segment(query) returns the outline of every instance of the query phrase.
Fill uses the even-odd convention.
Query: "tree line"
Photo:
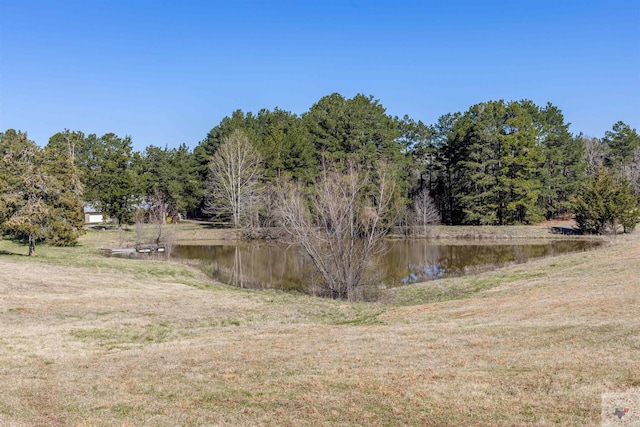
[[[88,201],[120,225],[132,222],[137,208],[158,206],[166,218],[195,217],[214,217],[238,227],[268,227],[283,224],[281,190],[293,185],[307,193],[307,206],[322,188],[323,178],[354,173],[363,178],[361,194],[377,207],[376,193],[382,178],[393,180],[393,199],[384,202],[394,210],[383,220],[390,225],[413,226],[431,223],[479,225],[531,224],[553,217],[575,215],[582,231],[600,233],[620,226],[629,232],[638,221],[638,195],[640,191],[640,135],[628,125],[619,121],[599,139],[571,133],[560,109],[551,104],[539,106],[530,101],[488,101],[471,106],[467,111],[446,114],[430,125],[410,117],[391,117],[376,98],[359,94],[350,99],[335,93],[322,98],[300,116],[277,108],[254,113],[237,110],[217,124],[192,151],[184,144],[174,148],[149,146],[140,152],[134,151],[131,138],[108,134],[102,136],[67,130],[54,134],[44,148],[37,147],[23,132],[10,129],[0,134],[0,223],[3,234],[31,243],[44,240],[52,244],[73,244],[83,229],[83,204]]]

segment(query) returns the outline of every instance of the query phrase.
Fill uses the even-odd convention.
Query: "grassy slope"
[[[184,265],[103,258],[94,248],[123,240],[114,232],[90,232],[76,248],[39,248],[35,260],[18,254],[25,249],[0,240],[0,425],[528,425],[599,425],[601,392],[640,389],[640,234],[619,238],[607,249],[546,259],[476,276],[444,280],[395,290],[381,304],[354,304],[276,292],[249,292],[212,284],[197,271]]]

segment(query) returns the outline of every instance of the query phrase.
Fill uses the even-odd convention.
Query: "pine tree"
[[[307,129],[300,118],[289,112],[277,108],[272,111],[264,109],[257,114],[257,134],[254,141],[256,146],[260,151],[264,164],[264,177],[267,182],[272,182],[281,177],[289,177],[310,184],[315,178],[318,172],[316,151]]]
[[[482,225],[499,225],[519,223],[533,223],[543,218],[543,211],[539,205],[542,186],[541,177],[544,156],[537,142],[537,132],[531,115],[524,106],[525,102],[490,101],[472,106],[464,115],[454,116],[454,121],[445,143],[440,150],[446,172],[439,187],[450,193],[449,202],[442,216],[452,223],[462,223]]]
[[[440,170],[436,178],[435,186],[432,192],[435,202],[441,215],[442,222],[446,224],[457,224],[462,222],[462,210],[458,198],[454,196],[461,190],[462,183],[458,176],[460,172],[457,164],[466,154],[464,147],[464,137],[470,125],[469,116],[458,113],[442,115],[433,126],[433,144],[436,149],[436,162]]]
[[[538,144],[544,156],[544,166],[541,170],[542,187],[539,200],[540,206],[544,209],[546,218],[550,218],[571,213],[571,200],[577,193],[586,175],[586,164],[584,158],[584,141],[582,137],[573,137],[568,129],[569,124],[565,123],[562,112],[556,107],[549,103],[544,108],[540,108],[531,102],[526,100],[525,106],[533,118],[537,133]]]
[[[345,99],[342,95],[335,93],[321,99],[315,104],[302,117],[318,153],[318,163],[322,165],[324,161],[327,165],[338,164],[345,168],[349,161],[355,160],[371,170],[380,158],[384,158],[395,164],[401,164],[403,160],[402,146],[396,142],[400,134],[392,118],[386,114],[385,108],[371,96],[367,96],[360,94],[351,99]]]
[[[223,142],[225,137],[229,137],[235,130],[240,130],[252,141],[256,140],[257,132],[257,125],[255,116],[251,112],[245,113],[238,109],[229,116],[223,118],[220,123],[211,129],[206,136],[198,145],[194,150],[194,154],[198,167],[199,174],[203,183],[207,180],[208,166],[211,158]]]
[[[502,139],[501,134],[504,125],[505,111],[505,104],[501,101],[492,101],[487,103],[475,105],[466,114],[467,118],[460,123],[458,132],[461,138],[458,144],[459,148],[456,152],[456,171],[460,178],[460,187],[456,192],[455,196],[461,206],[465,223],[471,224],[488,225],[500,223],[502,215],[501,204],[503,200],[498,178],[498,173],[502,166],[500,160]]]
[[[634,151],[640,147],[640,136],[635,129],[621,121],[613,125],[612,130],[606,132],[603,141],[609,148],[609,156],[607,159],[607,165],[615,168],[619,168],[623,165],[628,163],[632,160]]]
[[[521,103],[512,102],[507,107],[501,138],[500,166],[498,170],[498,187],[500,192],[499,217],[499,224],[528,224],[537,222],[544,219],[544,212],[538,203],[542,187],[540,176],[544,158],[540,147],[536,144],[537,132],[534,126],[532,116],[523,108]]]

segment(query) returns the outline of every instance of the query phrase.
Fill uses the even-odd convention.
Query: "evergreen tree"
[[[543,218],[538,202],[541,192],[541,170],[543,163],[543,155],[537,143],[537,133],[532,117],[522,103],[514,102],[507,104],[503,101],[490,101],[472,106],[464,115],[453,116],[453,123],[448,125],[448,138],[440,150],[446,172],[442,178],[449,188],[449,203],[445,204],[446,209],[443,219],[448,222],[487,225],[497,225],[535,222]]]
[[[49,150],[56,152],[58,156],[66,156],[70,164],[74,165],[77,168],[81,162],[83,156],[86,150],[85,136],[83,132],[79,131],[71,131],[66,128],[63,132],[59,132],[51,136],[46,147]]]
[[[624,232],[631,232],[640,220],[640,210],[638,197],[634,195],[628,181],[624,178],[616,180],[612,172],[603,168],[593,177],[587,181],[574,203],[575,207],[576,220],[579,230],[585,233],[602,234],[609,228],[612,232],[616,233],[618,225],[622,225]]]
[[[192,212],[199,204],[203,194],[196,168],[195,158],[186,145],[182,144],[176,149],[161,148],[153,146],[147,147],[143,153],[134,156],[134,164],[140,193],[149,201],[154,200],[162,203],[162,211],[176,221],[181,213]]]
[[[176,211],[190,215],[195,212],[204,196],[204,192],[199,177],[197,160],[194,155],[185,144],[181,144],[177,149],[170,150],[169,160],[174,167],[174,174],[171,181],[175,184],[179,182],[179,186],[175,193],[176,207]]]
[[[29,257],[35,253],[35,246],[37,242],[45,237],[50,216],[50,212],[46,202],[48,187],[44,175],[40,169],[42,162],[42,152],[32,141],[28,140],[26,134],[9,128],[5,133],[0,134],[0,174],[4,188],[0,194],[0,224],[2,233],[13,239],[27,243]]]
[[[374,169],[375,162],[382,157],[395,164],[401,164],[404,156],[401,145],[396,142],[399,132],[392,118],[386,114],[384,107],[371,96],[357,95],[351,99],[345,99],[342,95],[335,93],[321,99],[315,104],[302,117],[318,153],[319,163],[339,164],[346,166],[348,160],[355,160],[370,169]]]
[[[320,169],[336,168],[346,170],[347,166],[354,162],[358,164],[365,170],[373,172],[366,191],[374,192],[380,178],[377,174],[376,165],[379,160],[383,159],[391,165],[391,173],[395,178],[399,190],[395,193],[401,198],[406,195],[409,185],[409,156],[399,140],[400,132],[393,118],[386,114],[385,108],[371,96],[357,95],[349,100],[339,94],[335,93],[320,99],[302,118],[316,150]]]
[[[564,122],[563,114],[558,108],[549,103],[544,108],[540,108],[529,101],[524,101],[524,106],[532,116],[537,132],[538,144],[542,150],[544,157],[544,166],[541,170],[542,187],[539,202],[545,213],[546,219],[570,213],[572,207],[571,200],[577,193],[582,182],[585,178],[586,166],[584,159],[584,140],[580,137],[573,137],[569,131],[569,124]]]
[[[332,163],[338,161],[345,161],[346,149],[348,135],[347,116],[347,101],[341,94],[335,93],[323,97],[301,116],[308,130],[318,154],[319,163],[327,161]]]
[[[502,225],[518,223],[525,224],[535,223],[544,219],[544,212],[537,202],[540,196],[542,187],[540,176],[544,160],[541,148],[536,143],[537,135],[532,116],[523,108],[521,103],[512,102],[507,107],[506,118],[501,137],[500,167],[498,171],[498,184],[500,201],[498,211],[498,223]]]
[[[409,168],[410,185],[409,190],[411,199],[416,195],[425,191],[430,192],[434,190],[438,175],[442,167],[439,161],[438,154],[438,150],[434,142],[434,129],[420,121],[417,122],[406,115],[401,119],[395,118],[396,126],[399,132],[399,136],[396,141],[403,152],[411,154],[407,158],[407,164]]]
[[[257,125],[255,116],[251,112],[245,113],[238,109],[232,113],[230,117],[224,117],[219,124],[212,128],[204,139],[198,145],[194,150],[194,155],[198,165],[198,169],[202,182],[206,182],[209,162],[226,137],[228,137],[236,130],[240,130],[252,141],[256,139],[257,133]]]
[[[628,164],[633,158],[633,154],[636,149],[640,148],[640,136],[635,129],[621,121],[617,121],[613,126],[611,131],[606,131],[603,141],[609,148],[608,152],[607,165],[618,169],[623,165]]]
[[[200,196],[199,200],[198,213],[201,214],[207,209],[204,195],[206,194],[206,182],[208,178],[208,172],[211,159],[225,139],[231,135],[235,130],[240,130],[254,142],[257,137],[257,124],[255,116],[251,112],[245,113],[239,109],[233,112],[231,116],[224,117],[219,124],[212,128],[205,137],[193,150],[193,154],[196,166],[196,171],[200,185],[198,193]]]
[[[630,182],[630,184],[636,194],[640,194],[640,136],[636,130],[623,122],[620,121],[613,125],[612,131],[606,131],[603,142],[607,148],[607,155],[604,163],[609,167],[625,176]]]
[[[11,238],[28,244],[30,256],[34,254],[36,243],[46,238],[49,243],[57,245],[73,245],[82,229],[83,221],[77,176],[68,163],[55,156],[44,156],[52,153],[46,153],[27,138],[26,134],[11,129],[0,135],[0,231]]]
[[[434,132],[433,137],[433,144],[436,149],[436,164],[439,165],[440,171],[436,178],[435,188],[431,193],[440,213],[442,222],[446,224],[457,224],[462,222],[462,211],[458,200],[455,196],[461,187],[461,181],[458,176],[459,172],[457,164],[465,155],[463,140],[470,123],[469,117],[458,112],[442,115],[432,127]]]
[[[263,109],[256,116],[257,128],[257,134],[255,138],[255,143],[261,154],[264,164],[264,179],[270,182],[281,177],[289,177],[309,183],[315,179],[318,170],[316,152],[307,129],[300,118],[289,112],[277,108],[273,111]]]
[[[89,135],[84,142],[85,147],[80,158],[80,166],[81,177],[85,187],[84,200],[95,203],[102,209],[103,213],[116,220],[119,226],[131,219],[132,205],[139,200],[139,189],[135,182],[135,176],[133,166],[132,141],[130,137],[121,138],[112,133],[108,133],[99,138],[93,134]]]
[[[74,138],[65,139],[66,144],[58,146],[52,142],[53,136],[44,151],[45,159],[43,169],[49,181],[51,218],[52,218],[47,235],[47,242],[52,245],[59,246],[66,246],[74,244],[79,236],[84,232],[84,206],[82,201],[83,189],[77,168],[74,162],[76,150],[74,146],[78,140]],[[66,135],[70,135],[67,130]]]
[[[470,108],[464,121],[460,122],[458,130],[462,139],[454,158],[456,162],[454,167],[460,180],[455,196],[459,201],[465,223],[485,225],[500,223],[504,212],[504,195],[498,181],[498,174],[502,167],[501,158],[502,131],[506,113],[506,108],[503,101],[489,101],[491,102],[476,105]]]

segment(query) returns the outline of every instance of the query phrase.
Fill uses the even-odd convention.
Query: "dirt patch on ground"
[[[552,220],[547,220],[535,225],[537,227],[544,227],[548,228],[553,227],[559,227],[571,229],[576,228],[577,224],[574,219],[550,219]]]

